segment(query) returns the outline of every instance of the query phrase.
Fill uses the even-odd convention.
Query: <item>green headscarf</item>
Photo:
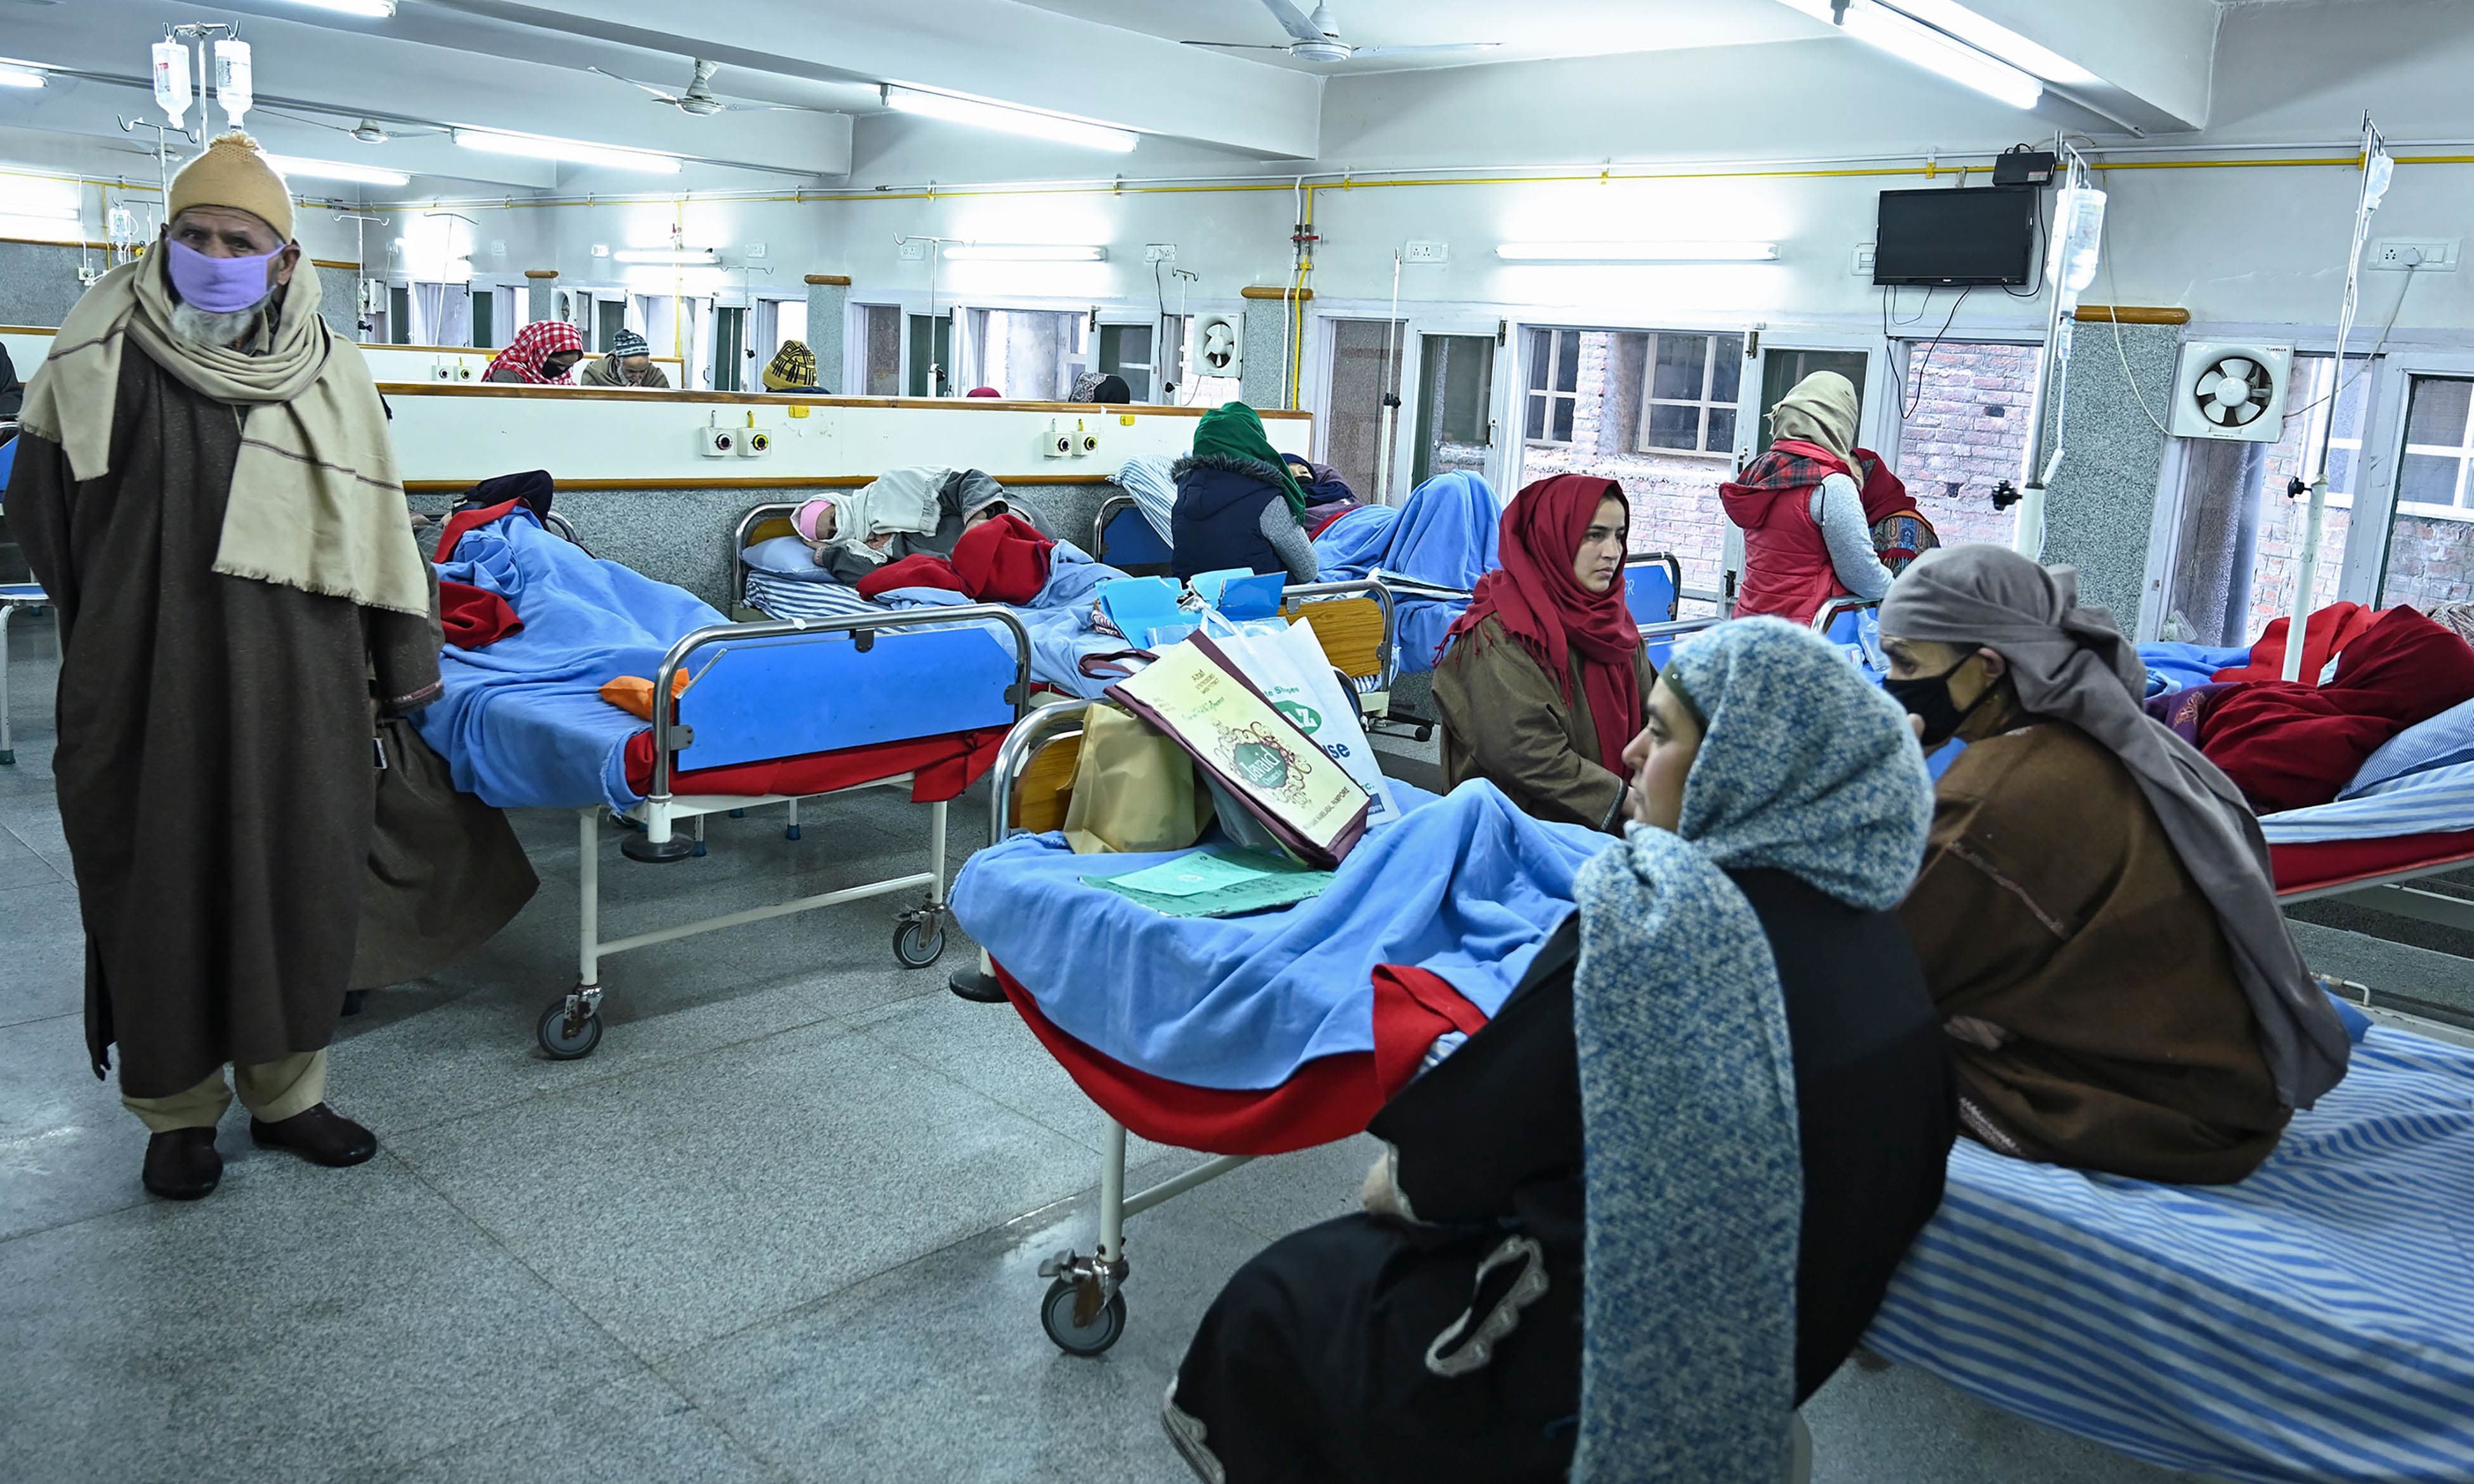
[[[1276,482],[1299,525],[1304,525],[1304,502],[1301,490],[1288,470],[1285,458],[1272,446],[1256,411],[1241,401],[1231,401],[1204,414],[1198,422],[1191,452],[1198,457],[1214,455],[1254,461],[1276,472]]]

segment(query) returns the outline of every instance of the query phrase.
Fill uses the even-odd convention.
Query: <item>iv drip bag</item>
[[[2057,193],[2054,225],[2047,268],[2048,275],[2061,297],[2061,312],[2066,320],[2077,308],[2081,295],[2093,284],[2097,273],[2107,197],[2104,191],[2084,185],[2071,185]]]
[[[214,41],[214,68],[216,99],[225,111],[231,126],[240,127],[245,113],[254,106],[251,47],[246,42],[227,37]]]
[[[181,43],[167,38],[154,44],[152,50],[152,73],[154,96],[176,129],[184,127],[184,115],[192,98],[187,51]]]
[[[2378,209],[2392,180],[2394,160],[2385,148],[2374,148],[2365,164],[2366,181],[2364,199],[2364,209],[2367,213]]]

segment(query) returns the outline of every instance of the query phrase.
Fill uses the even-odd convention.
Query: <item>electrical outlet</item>
[[[1072,456],[1074,444],[1074,435],[1059,428],[1053,419],[1041,445],[1042,456],[1050,458],[1063,458]]]
[[[753,242],[745,245],[744,256],[752,260],[759,260],[766,258],[768,254],[768,245],[762,242]]]
[[[1410,241],[1404,246],[1403,262],[1410,263],[1437,264],[1446,262],[1448,258],[1447,244],[1438,241]]]
[[[2384,238],[2373,241],[2365,267],[2378,271],[2454,272],[2458,265],[2462,239],[2412,238]]]
[[[610,256],[611,250],[608,244],[595,243],[592,246],[591,254],[596,258],[606,258]]]
[[[904,261],[922,261],[926,260],[929,244],[923,241],[908,241],[897,244],[898,259]]]
[[[772,434],[764,428],[749,428],[740,431],[740,442],[738,451],[741,457],[758,458],[767,455],[772,449]]]
[[[490,252],[493,257],[503,258],[506,254],[506,243],[502,240],[494,240],[491,245]]]
[[[1177,259],[1177,251],[1175,244],[1148,244],[1145,248],[1144,259],[1145,263],[1175,263]]]
[[[1874,243],[1858,244],[1854,250],[1851,258],[1851,273],[1856,275],[1869,277],[1875,272],[1877,249]]]
[[[700,456],[708,458],[722,458],[738,453],[739,437],[741,430],[718,426],[709,426],[694,430],[696,451]]]

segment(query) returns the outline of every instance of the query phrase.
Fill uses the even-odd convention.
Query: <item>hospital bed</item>
[[[692,682],[644,726],[598,698],[594,678],[534,680],[520,668],[489,670],[451,647],[443,659],[449,693],[415,718],[425,739],[449,760],[464,788],[486,753],[488,785],[471,790],[497,805],[573,808],[578,822],[578,981],[543,1012],[536,1028],[543,1050],[557,1061],[589,1056],[601,1038],[602,958],[673,940],[871,898],[920,891],[921,902],[897,914],[892,950],[905,968],[927,968],[945,948],[947,802],[1030,706],[1030,638],[1005,608],[975,606],[907,615],[898,633],[877,615],[846,619],[700,624],[670,639],[651,677],[656,696],[670,696],[684,674]],[[601,818],[611,814],[633,830],[620,852],[635,861],[668,865],[704,856],[707,818],[767,805],[786,804],[796,840],[800,801],[870,787],[927,787],[927,863],[915,872],[609,939],[600,934]],[[625,572],[628,590],[667,602],[670,615],[713,611],[678,589]],[[565,573],[552,541],[526,559]],[[521,631],[473,654],[486,657],[522,636]],[[921,671],[936,673],[936,685],[918,685]],[[586,580],[613,565],[591,562]]]
[[[1130,494],[1116,494],[1104,500],[1094,520],[1091,552],[1097,561],[1131,572],[1147,568],[1166,568],[1174,558],[1169,544],[1144,516],[1138,501]]]
[[[1364,709],[1378,716],[1387,706],[1396,671],[1395,598],[1379,582],[1362,580],[1291,586],[1283,593],[1283,614],[1312,627],[1333,665],[1346,676]],[[1095,696],[1118,676],[1084,674],[1078,659],[1127,648],[1124,639],[1087,632],[1053,634],[1055,626],[1073,631],[1089,603],[1079,603],[1071,610],[1008,608],[1034,636],[1032,678],[1035,683],[1084,698]],[[855,589],[836,583],[799,583],[797,596],[821,613],[910,621],[911,615],[935,609],[895,609],[859,597]],[[791,531],[788,519],[797,505],[778,502],[755,506],[740,516],[733,534],[733,553]],[[758,584],[755,569],[740,561],[737,599],[742,614],[762,614],[774,598]],[[1109,500],[1110,507],[1122,503],[1135,524],[1149,530],[1128,495]],[[1102,529],[1128,516],[1110,516],[1104,506]]]
[[[1916,1244],[1866,1342],[1878,1355],[1918,1365],[1995,1405],[2157,1464],[2258,1484],[2462,1484],[2474,1452],[2474,1257],[2462,1233],[2474,1217],[2474,1052],[2391,1023],[2365,1025],[2355,1017],[2356,1071],[2294,1122],[2278,1153],[2252,1179],[2232,1187],[2176,1187],[2008,1160],[1964,1140],[1953,1150],[1946,1203]],[[1087,1050],[1074,1055],[1021,985],[1007,981],[1018,1011],[1104,1112],[1097,1244],[1088,1255],[1067,1249],[1042,1262],[1041,1324],[1060,1350],[1088,1356],[1108,1349],[1126,1326],[1127,1220],[1248,1162],[1202,1140],[1175,1139],[1214,1157],[1142,1191],[1125,1188],[1126,1122],[1145,1109],[1130,1089],[1148,1074]],[[993,773],[995,828],[1004,833],[1055,829],[1069,802],[1083,706],[1036,713],[1006,739]],[[1302,1070],[1288,1086],[1254,1094],[1199,1091],[1197,1097],[1274,1103],[1306,1080]]]
[[[13,735],[11,722],[9,682],[10,654],[9,636],[11,620],[21,611],[29,611],[50,605],[51,601],[40,585],[27,583],[0,585],[0,765],[14,765]],[[64,658],[64,633],[56,613],[55,641],[61,658]]]

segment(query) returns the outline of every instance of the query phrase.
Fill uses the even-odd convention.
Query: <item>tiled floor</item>
[[[334,1048],[332,1098],[382,1137],[371,1165],[332,1172],[251,1147],[239,1109],[223,1126],[224,1186],[196,1206],[151,1201],[135,1179],[144,1133],[86,1069],[80,1017],[83,940],[50,783],[49,636],[39,621],[14,636],[18,764],[0,770],[0,1476],[12,1481],[1072,1481],[1173,1484],[1189,1477],[1158,1432],[1155,1403],[1197,1318],[1230,1271],[1275,1235],[1348,1209],[1369,1152],[1362,1140],[1257,1163],[1131,1222],[1128,1335],[1099,1361],[1059,1355],[1035,1323],[1041,1257],[1090,1240],[1100,1120],[1009,1011],[954,1000],[941,984],[970,947],[957,939],[937,969],[907,974],[892,967],[888,903],[863,903],[651,948],[609,962],[608,1034],[590,1059],[551,1064],[533,1045],[534,1017],[573,979],[575,833],[571,816],[519,820],[545,884],[537,899],[488,947],[434,981],[376,994]],[[1986,1410],[1914,1372],[1850,1373],[1808,1406],[1823,1484],[2151,1484],[2168,1476]],[[804,842],[784,842],[776,816],[716,822],[710,858],[661,870],[622,862],[604,835],[605,929],[694,914],[885,873],[917,857],[925,813],[880,793],[812,810]],[[984,813],[973,802],[953,810],[954,861],[982,834]],[[1175,1170],[1193,1157],[1137,1143],[1135,1180]]]

